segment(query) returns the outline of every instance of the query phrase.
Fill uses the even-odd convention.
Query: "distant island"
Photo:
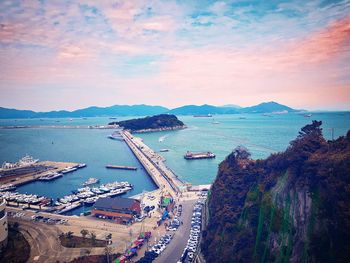
[[[203,234],[201,249],[207,262],[350,262],[350,190],[349,186],[350,178],[350,131],[344,136],[332,141],[326,141],[322,135],[321,122],[314,121],[301,129],[297,138],[292,141],[285,152],[276,153],[263,160],[252,160],[248,151],[242,147],[237,148],[219,165],[219,169],[216,179],[211,188],[208,203],[208,223]]]
[[[123,128],[135,133],[149,132],[160,131],[171,130],[182,129],[186,128],[185,124],[181,121],[174,115],[168,114],[162,114],[149,117],[133,119],[123,121],[115,122],[110,122],[109,125],[118,125]]]
[[[207,115],[247,113],[280,113],[297,112],[298,110],[289,107],[275,102],[266,102],[250,107],[241,107],[232,104],[220,106],[206,105],[208,104],[200,105],[187,105],[171,109],[160,106],[155,106],[140,104],[142,105],[116,105],[108,107],[97,107],[95,106],[73,111],[65,111],[65,110],[45,112],[37,112],[29,110],[23,110],[11,109],[0,107],[0,119],[7,119],[14,118],[12,119],[27,118],[71,118],[94,117],[106,117],[129,116],[148,116],[160,114],[191,115]]]

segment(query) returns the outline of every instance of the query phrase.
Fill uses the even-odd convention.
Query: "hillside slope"
[[[293,141],[285,152],[271,155],[268,159],[252,161],[249,154],[244,148],[238,148],[232,153],[220,164],[217,177],[212,187],[208,203],[209,213],[209,220],[207,228],[204,232],[201,247],[207,262],[350,262],[350,131],[345,137],[341,137],[334,141],[327,141],[322,137],[321,122],[315,122],[304,127],[297,138]]]

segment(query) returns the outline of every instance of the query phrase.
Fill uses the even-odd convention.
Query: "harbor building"
[[[123,224],[128,224],[133,222],[135,217],[141,216],[141,206],[140,201],[135,199],[127,198],[115,197],[117,198],[99,198],[94,205],[92,211],[92,215],[101,218],[112,220],[118,223]]]
[[[5,209],[6,207],[6,203],[5,199],[0,198],[0,251],[1,251],[7,246],[8,230],[7,214]]]

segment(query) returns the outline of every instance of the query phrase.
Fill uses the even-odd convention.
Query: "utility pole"
[[[334,128],[332,126],[331,131],[332,142],[333,140],[334,142]]]

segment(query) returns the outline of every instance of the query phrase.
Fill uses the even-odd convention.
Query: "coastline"
[[[138,130],[129,130],[130,133],[143,133],[154,132],[169,131],[185,129],[188,127],[186,125],[182,125],[180,126],[167,127],[157,128],[144,129]]]

